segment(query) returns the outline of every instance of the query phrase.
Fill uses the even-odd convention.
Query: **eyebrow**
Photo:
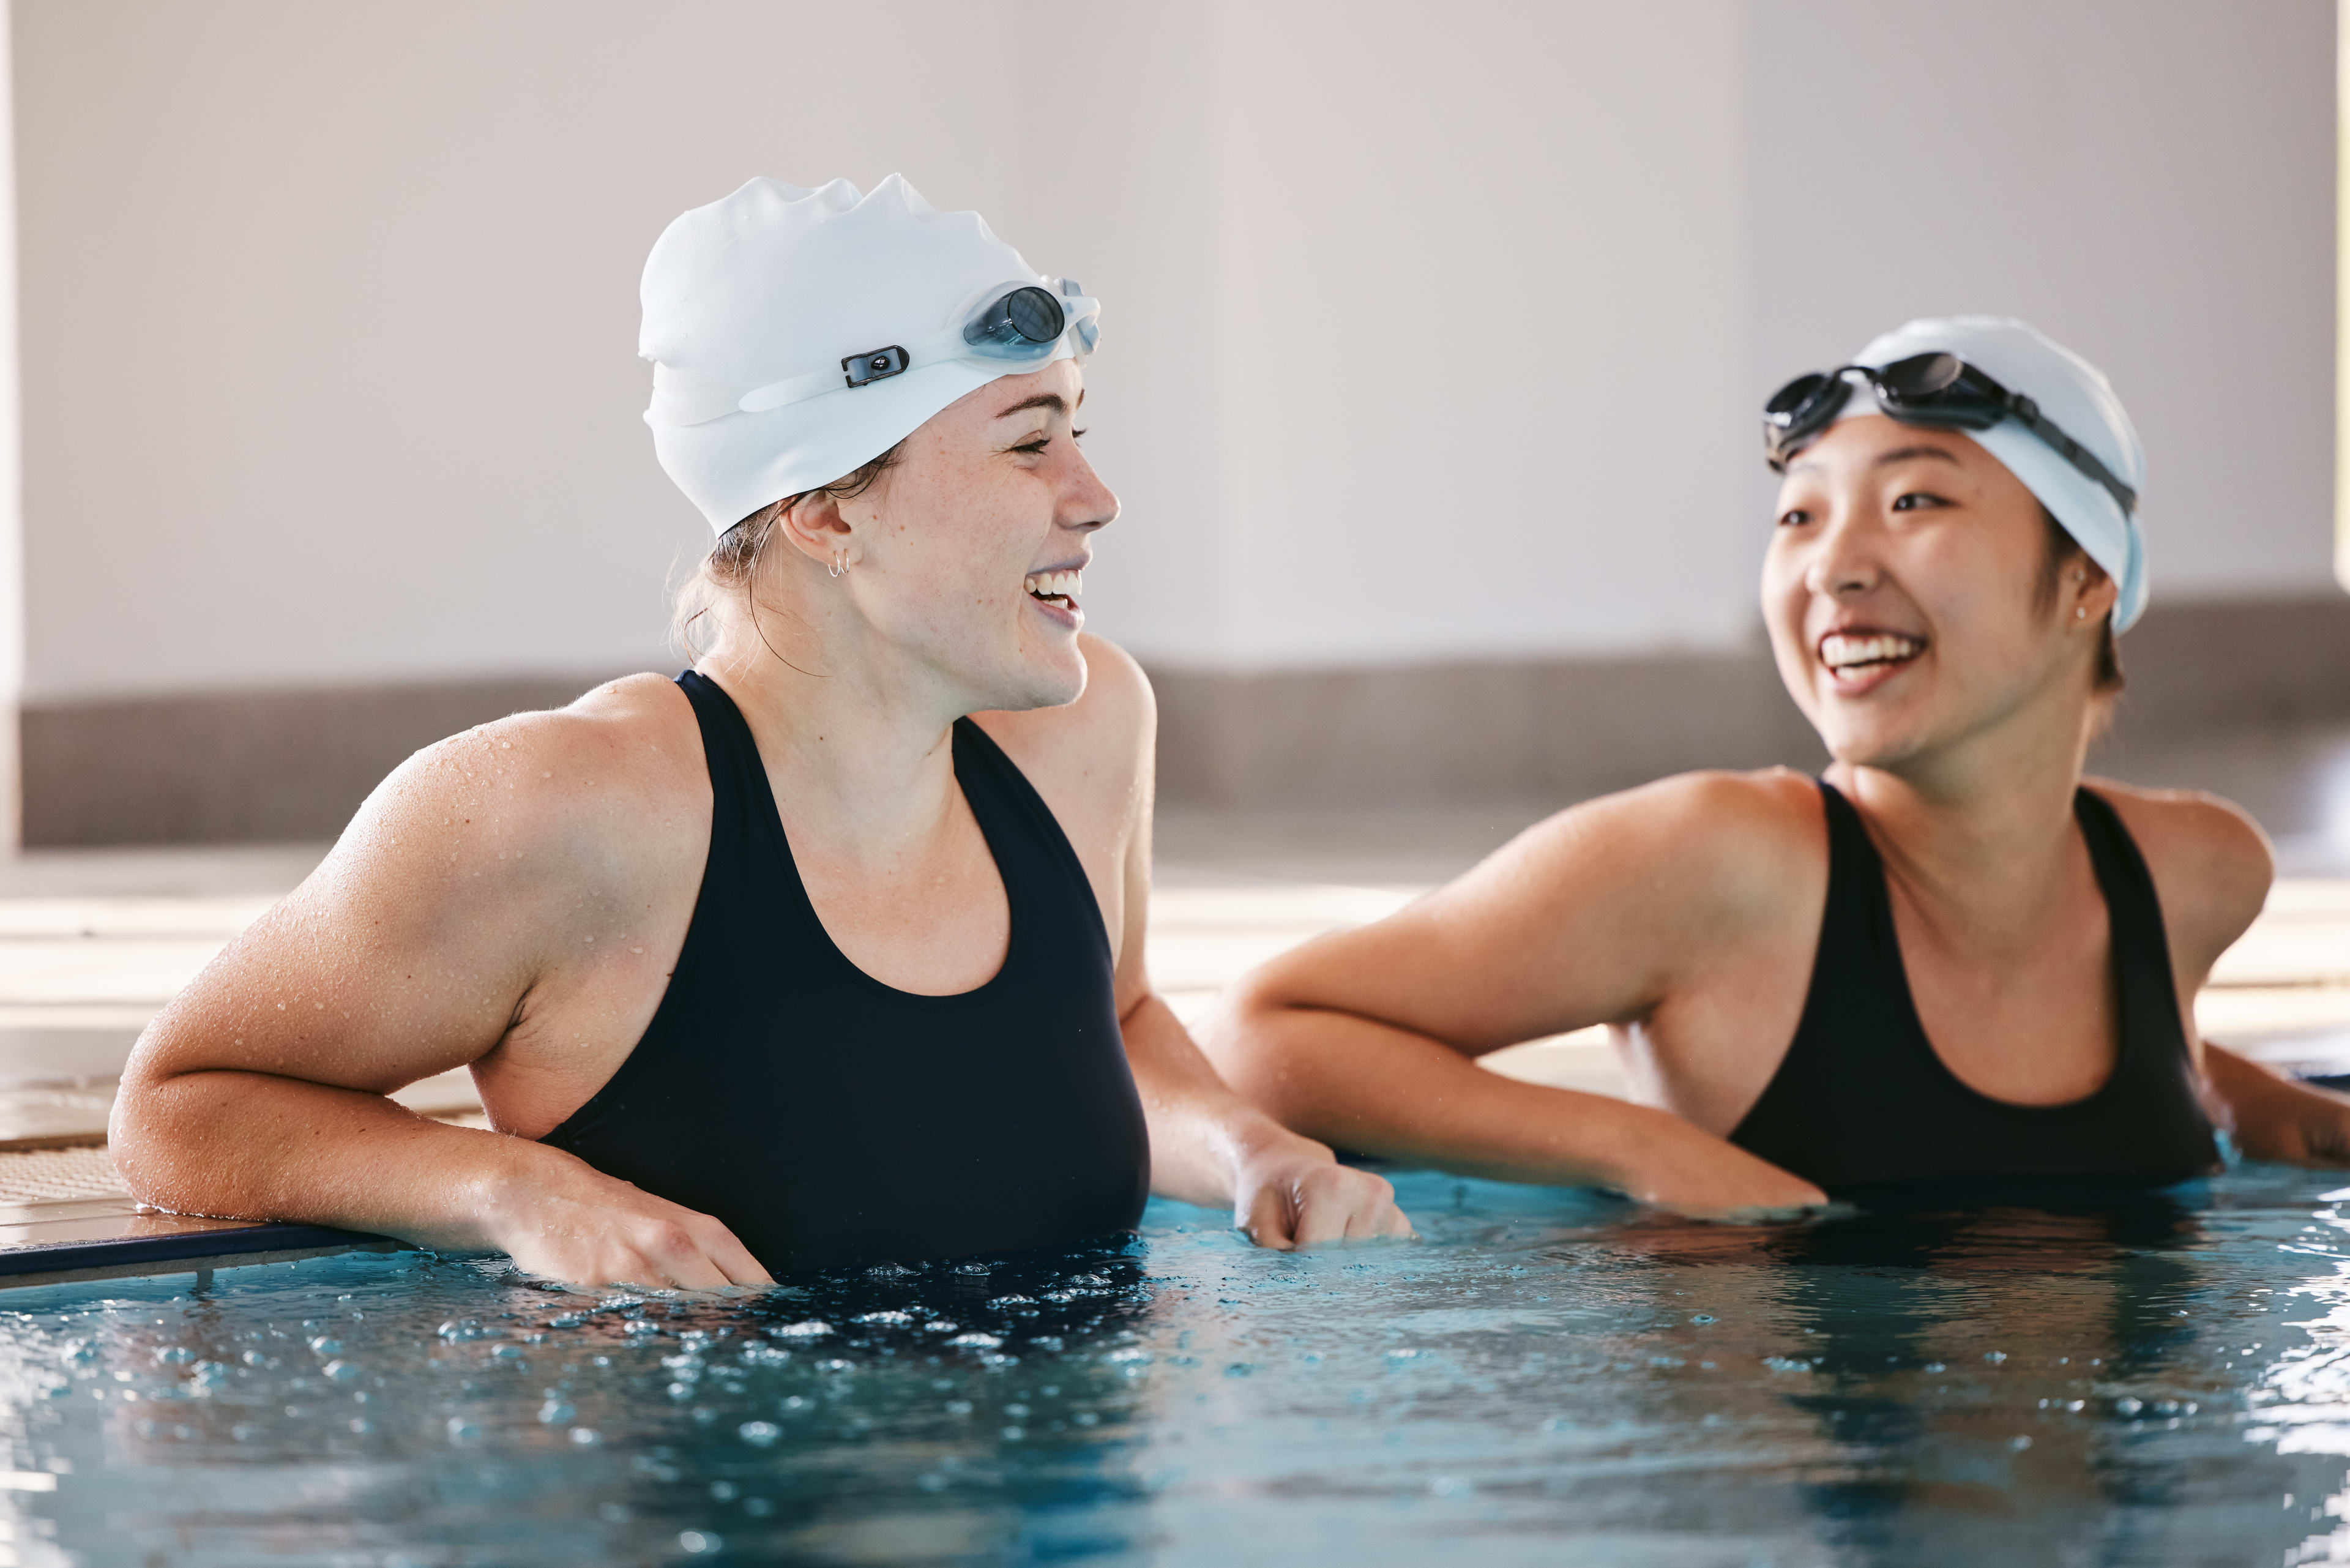
[[[1922,458],[1938,460],[1958,465],[1960,461],[1954,454],[1936,446],[1919,444],[1899,448],[1881,454],[1873,461],[1872,466],[1880,468],[1905,461]]]
[[[993,418],[1002,419],[1034,409],[1043,408],[1063,415],[1070,414],[1070,404],[1058,392],[1046,392],[1035,395],[1002,410]],[[1077,400],[1081,405],[1085,394],[1081,391]]]

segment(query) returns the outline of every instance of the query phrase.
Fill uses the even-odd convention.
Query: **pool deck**
[[[124,1193],[104,1149],[106,1117],[132,1042],[163,1002],[318,861],[323,845],[256,847],[34,852],[0,864],[0,1284],[126,1272],[180,1272],[255,1251],[273,1256],[353,1243],[339,1233],[172,1216],[141,1209]],[[1463,868],[1560,803],[1517,801],[1375,811],[1162,812],[1149,959],[1157,982],[1180,1015],[1192,1020],[1245,969],[1315,934],[1380,917]],[[2350,732],[2339,729],[2214,737],[2126,753],[2105,765],[2121,776],[2225,790],[2274,826],[2282,875],[2262,918],[2220,964],[2197,1011],[2205,1035],[2298,1073],[2350,1072]],[[1624,1094],[1624,1079],[1601,1030],[1586,1030],[1498,1052],[1484,1065],[1526,1080],[1603,1094]],[[485,1125],[469,1075],[458,1071],[414,1084],[395,1097],[421,1114]]]

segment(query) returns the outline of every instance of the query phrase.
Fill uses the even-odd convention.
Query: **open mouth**
[[[1852,630],[1827,634],[1819,643],[1818,659],[1841,683],[1863,684],[1902,669],[1922,655],[1928,646],[1923,639],[1901,634],[1878,631]]]
[[[1078,609],[1077,597],[1082,587],[1082,569],[1071,569],[1028,575],[1024,581],[1025,592],[1044,605],[1075,614]]]

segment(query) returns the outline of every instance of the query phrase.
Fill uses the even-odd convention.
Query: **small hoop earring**
[[[837,551],[827,566],[827,575],[835,579],[844,576],[848,569],[848,566],[845,551]]]

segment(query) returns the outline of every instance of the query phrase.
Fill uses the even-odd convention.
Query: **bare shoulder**
[[[691,708],[669,683],[650,677],[604,686],[561,711],[513,715],[444,740],[412,755],[372,793],[324,863],[293,893],[241,935],[165,1011],[142,1041],[132,1069],[145,1074],[233,1066],[379,1091],[484,1057],[512,1028],[521,1000],[544,981],[593,961],[598,935],[691,893],[705,852],[709,799]]]
[[[2219,796],[2198,791],[2142,789],[2103,779],[2084,781],[2114,807],[2147,865],[2174,941],[2209,961],[2232,943],[2261,912],[2274,876],[2273,854],[2266,836],[2246,811]]]
[[[1679,774],[1570,807],[1530,829],[1495,860],[1509,857],[1536,873],[1550,866],[1582,881],[1593,862],[1614,864],[1667,904],[1682,910],[1717,909],[1729,914],[1773,909],[1825,877],[1825,830],[1817,786],[1804,775],[1781,768],[1748,773],[1711,771]]]
[[[1131,656],[1107,640],[1087,634],[1079,639],[1089,674],[1083,693],[1070,704],[1018,712],[988,712],[972,716],[1028,777],[1069,829],[1080,819],[1126,820],[1147,803],[1156,722],[1155,699],[1146,675]]]
[[[413,753],[371,794],[321,869],[322,891],[349,890],[354,880],[411,897],[408,905],[421,915],[476,909],[483,901],[540,886],[619,888],[706,840],[709,804],[698,729],[683,693],[663,678],[646,674],[608,683],[559,710],[520,713],[478,726]]]
[[[1607,971],[1609,981],[1584,1000],[1602,1008],[1583,1020],[1625,1016],[1714,971],[1810,938],[1825,898],[1825,831],[1815,785],[1797,774],[1773,770],[1749,774],[1710,772],[1677,775],[1570,807],[1532,826],[1466,875],[1393,918],[1412,930],[1457,933],[1471,946],[1518,951],[1531,970],[1555,975]]]

